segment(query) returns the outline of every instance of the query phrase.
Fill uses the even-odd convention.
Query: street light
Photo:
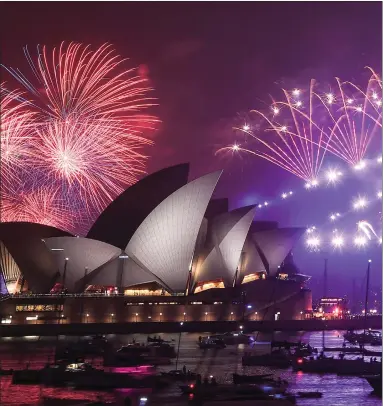
[[[234,312],[232,312],[230,313],[231,317],[230,320],[231,318],[231,322],[233,320],[233,316]]]
[[[205,313],[205,321],[207,321],[207,317],[208,313],[206,311]]]
[[[160,314],[160,320],[159,321],[161,322],[162,315],[162,311]]]
[[[114,313],[111,313],[111,321],[113,324],[114,318]]]
[[[89,315],[87,312],[86,317],[86,323],[88,323],[88,319]]]
[[[138,313],[135,313],[136,318],[136,322],[139,321],[137,320],[138,314]]]
[[[301,321],[303,318],[303,311],[300,311],[301,317]]]
[[[183,315],[184,317],[184,321],[186,321],[186,312],[184,312]]]

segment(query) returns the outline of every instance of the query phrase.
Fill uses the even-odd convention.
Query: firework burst
[[[2,183],[18,182],[18,173],[29,161],[31,157],[31,146],[34,137],[33,124],[34,113],[27,110],[28,102],[19,102],[22,93],[17,91],[8,91],[2,83],[0,89],[0,96],[1,100],[0,105],[1,116],[0,129],[0,137],[1,141],[0,145],[1,171],[0,171]]]
[[[116,119],[123,119],[124,123],[134,126],[138,131],[140,127],[147,128],[157,121],[153,116],[137,114],[142,110],[153,105],[153,99],[148,98],[147,94],[150,89],[147,85],[148,81],[136,74],[136,69],[121,70],[123,64],[126,60],[117,55],[109,44],[105,44],[94,51],[88,46],[77,43],[70,43],[66,46],[64,42],[58,47],[49,52],[46,47],[38,48],[37,58],[32,57],[27,48],[23,49],[27,60],[38,84],[34,84],[16,68],[6,68],[34,97],[32,104],[51,117],[66,120],[67,118],[90,117],[98,118],[107,115]]]
[[[306,181],[306,188],[312,188],[319,184],[318,178],[326,153],[329,152],[349,163],[359,170],[364,168],[365,164],[363,160],[370,142],[382,126],[381,108],[382,104],[382,81],[378,74],[370,68],[371,75],[365,91],[350,82],[343,82],[337,77],[335,91],[323,92],[316,85],[315,80],[311,80],[309,90],[295,89],[288,91],[283,89],[283,100],[279,101],[272,98],[272,103],[268,112],[256,110],[251,111],[252,115],[248,116],[241,125],[233,128],[241,133],[243,141],[229,147],[221,148],[217,152],[225,151],[244,152],[267,160]],[[336,183],[341,175],[333,171],[327,177],[328,183]]]
[[[73,43],[63,44],[51,51],[42,46],[35,59],[25,48],[25,54],[34,77],[32,81],[17,69],[3,67],[27,89],[30,100],[24,99],[22,94],[9,92],[8,99],[12,98],[19,103],[15,111],[20,112],[28,109],[24,121],[34,118],[29,125],[22,124],[22,120],[9,120],[7,138],[2,139],[2,150],[15,150],[16,146],[20,149],[9,162],[8,174],[27,161],[22,159],[26,151],[31,162],[31,170],[20,173],[18,185],[25,185],[19,191],[31,205],[34,201],[39,208],[43,202],[55,212],[56,203],[65,208],[62,212],[67,216],[88,217],[88,225],[105,206],[127,187],[137,181],[139,175],[144,173],[147,156],[141,152],[144,147],[152,144],[151,140],[145,138],[144,133],[154,129],[158,120],[145,112],[153,104],[153,100],[147,96],[149,91],[148,80],[139,76],[134,69],[123,70],[124,60],[117,55],[110,45],[106,44],[95,50],[85,45]],[[5,218],[20,219],[22,206],[8,193],[13,187],[2,190],[3,207],[8,208]],[[28,128],[34,130],[28,143],[19,134]],[[26,217],[35,221],[37,217],[29,210]],[[40,220],[47,224],[48,213]]]
[[[38,136],[36,140],[36,162],[47,176],[46,183],[59,183],[70,200],[80,199],[85,202],[88,210],[98,212],[104,208],[114,197],[122,192],[127,185],[135,183],[144,170],[146,157],[139,152],[143,144],[152,144],[149,140],[133,134],[127,134],[125,129],[119,126],[112,120],[84,120],[75,119],[62,121],[55,120],[37,129]]]
[[[337,77],[334,91],[323,95],[315,94],[325,108],[328,125],[324,133],[326,138],[328,151],[352,165],[357,169],[361,169],[369,144],[378,131],[382,126],[381,103],[382,105],[382,82],[379,76],[371,69],[371,75],[365,91],[351,82],[343,82]]]
[[[273,100],[269,114],[256,110],[251,111],[254,119],[247,122],[241,127],[235,129],[250,137],[253,142],[247,148],[237,144],[230,147],[224,148],[218,151],[231,149],[235,151],[242,151],[265,159],[306,181],[311,187],[318,184],[318,176],[326,151],[326,145],[322,129],[314,125],[312,118],[314,111],[313,101],[315,80],[311,80],[308,98],[304,99],[300,90],[295,88],[291,93],[283,89],[284,101],[277,101]],[[306,113],[304,107],[307,103],[308,109]]]

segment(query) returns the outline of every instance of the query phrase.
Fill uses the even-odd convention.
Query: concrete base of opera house
[[[215,332],[220,333],[238,330],[242,327],[245,332],[256,331],[266,332],[279,331],[310,331],[333,330],[363,329],[365,325],[364,318],[358,319],[340,319],[323,321],[318,319],[297,320],[261,321],[226,321],[204,322],[184,322],[182,325],[178,322],[155,322],[109,323],[67,324],[60,324],[50,325],[46,324],[26,325],[0,325],[0,337],[41,336],[73,335],[77,336],[97,334],[124,334],[139,333],[148,334],[157,333],[198,332]],[[370,316],[367,321],[367,328],[376,329],[382,329],[382,318],[379,316]]]
[[[163,322],[213,322],[243,320],[253,321],[266,320],[300,320],[311,317],[312,307],[312,296],[310,290],[304,289],[298,282],[273,279],[255,281],[242,285],[237,288],[211,289],[192,295],[158,295],[144,296],[104,295],[72,294],[64,295],[56,294],[14,295],[0,302],[1,324],[23,325],[50,324],[112,323]]]
[[[263,320],[300,320],[311,317],[311,291],[300,288],[299,284],[284,282],[271,282],[266,280],[246,287],[247,291],[242,289],[238,294],[228,289],[211,289],[195,295],[185,296],[133,296],[115,295],[111,296],[99,295],[31,295],[13,296],[0,302],[1,325],[27,325],[100,324],[129,324],[150,322],[154,323],[207,322],[228,322],[238,320],[258,321]]]

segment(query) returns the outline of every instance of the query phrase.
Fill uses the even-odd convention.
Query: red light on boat
[[[194,384],[190,384],[189,386],[190,388],[194,388]]]
[[[302,358],[298,358],[297,361],[298,364],[302,364],[303,363],[303,359]]]

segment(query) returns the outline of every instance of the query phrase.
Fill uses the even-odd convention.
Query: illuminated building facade
[[[179,320],[187,317],[191,320],[206,320],[232,319],[240,313],[250,319],[266,315],[272,318],[279,314],[283,318],[300,318],[302,313],[311,311],[311,292],[303,288],[307,277],[289,269],[289,254],[296,242],[304,232],[303,228],[278,228],[278,223],[254,221],[256,206],[243,207],[229,211],[227,199],[211,199],[222,172],[214,172],[188,182],[188,164],[183,164],[162,170],[143,179],[123,193],[100,215],[86,237],[77,237],[53,228],[30,223],[4,223],[0,225],[0,265],[4,288],[10,293],[20,293],[1,303],[1,314],[10,312],[18,322],[26,321],[20,314],[30,311],[21,309],[36,309],[37,322],[56,319],[61,322],[103,322],[112,317],[114,321]],[[11,303],[15,305],[14,309],[3,310]],[[35,295],[26,296],[25,291]]]
[[[349,313],[347,300],[343,298],[337,298],[321,298],[317,307],[313,311],[313,317],[324,319],[338,319],[345,318]]]

